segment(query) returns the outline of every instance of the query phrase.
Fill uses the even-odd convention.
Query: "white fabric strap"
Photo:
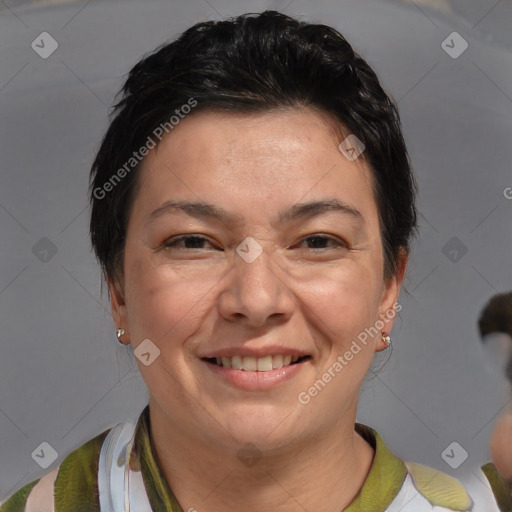
[[[54,512],[54,484],[60,468],[60,465],[59,465],[43,477],[38,482],[31,491],[28,497],[25,508],[25,512]]]
[[[152,512],[147,494],[140,471],[131,471],[130,466],[130,458],[135,437],[137,420],[131,420],[117,425],[110,430],[103,443],[99,457],[98,486],[101,512]]]

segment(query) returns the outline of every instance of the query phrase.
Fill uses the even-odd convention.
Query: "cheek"
[[[191,335],[204,315],[210,301],[208,291],[213,289],[222,277],[211,272],[186,270],[182,268],[151,264],[147,259],[134,260],[132,264],[127,263],[126,267],[127,279],[127,303],[131,335],[135,344],[148,337],[158,344],[170,339],[181,340]]]
[[[209,259],[168,263],[134,242],[128,242],[125,254],[126,297],[132,341],[137,344],[147,337],[157,342],[172,339],[179,345],[199,328],[207,315],[215,315],[214,307],[222,293],[230,293],[230,289],[234,284],[228,261],[209,261]],[[280,261],[276,286],[282,287],[282,293],[288,293],[296,304],[295,317],[304,316],[309,323],[321,331],[331,342],[342,343],[376,321],[381,283],[374,251],[369,249],[329,264],[323,262],[307,265]]]
[[[321,274],[302,282],[298,293],[306,305],[305,312],[309,310],[315,314],[311,318],[317,318],[316,323],[334,343],[342,345],[347,342],[349,337],[357,336],[359,333],[378,319],[379,295],[380,285],[375,274],[369,265],[348,264],[332,267]]]

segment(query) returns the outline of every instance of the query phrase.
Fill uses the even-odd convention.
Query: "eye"
[[[306,248],[319,249],[326,249],[330,248],[326,244],[330,243],[330,247],[343,247],[346,248],[347,244],[342,241],[342,240],[327,236],[323,235],[312,235],[303,239],[300,243],[308,242],[311,246]]]
[[[210,241],[205,237],[197,235],[183,235],[167,240],[164,244],[165,248],[201,249],[207,248],[203,244],[209,244],[212,248],[213,246]],[[323,235],[311,235],[302,240],[299,245],[306,242],[309,246],[305,248],[312,249],[327,249],[331,247],[347,247],[347,244],[340,240],[335,238]]]
[[[206,243],[211,244],[208,239],[202,236],[196,235],[186,235],[173,238],[166,241],[163,246],[166,248],[173,248],[196,249],[204,249],[203,244]]]

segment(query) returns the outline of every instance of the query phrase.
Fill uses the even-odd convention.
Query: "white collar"
[[[99,457],[98,480],[100,507],[101,512],[152,512],[151,507],[143,481],[141,471],[133,471],[130,467],[130,459],[136,432],[137,420],[132,420],[118,424],[110,430],[103,443]]]

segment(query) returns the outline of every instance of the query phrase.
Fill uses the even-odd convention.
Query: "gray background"
[[[389,360],[380,357],[375,366],[380,373],[367,379],[362,390],[358,420],[376,428],[397,456],[429,465],[461,478],[489,460],[488,441],[496,416],[510,398],[504,380],[485,365],[476,329],[476,318],[490,295],[512,289],[512,201],[505,196],[512,184],[512,2],[508,0],[465,0],[434,2],[379,0],[302,1],[243,1],[239,0],[38,2],[7,0],[0,2],[0,326],[0,499],[47,472],[30,455],[43,442],[48,442],[60,455],[52,468],[73,449],[118,422],[137,415],[147,402],[147,393],[129,350],[117,346],[106,296],[101,294],[99,269],[91,253],[88,238],[87,184],[89,167],[107,124],[107,111],[126,73],[144,54],[199,21],[274,8],[309,21],[326,23],[338,28],[375,69],[387,91],[398,101],[406,138],[419,184],[420,236],[415,243],[402,300],[402,315],[392,334],[394,349]],[[455,471],[440,457],[444,449],[455,440],[469,453],[469,458]],[[48,59],[42,59],[30,46],[42,31],[48,31],[60,46]],[[455,30],[470,44],[462,55],[454,60],[440,45]]]

